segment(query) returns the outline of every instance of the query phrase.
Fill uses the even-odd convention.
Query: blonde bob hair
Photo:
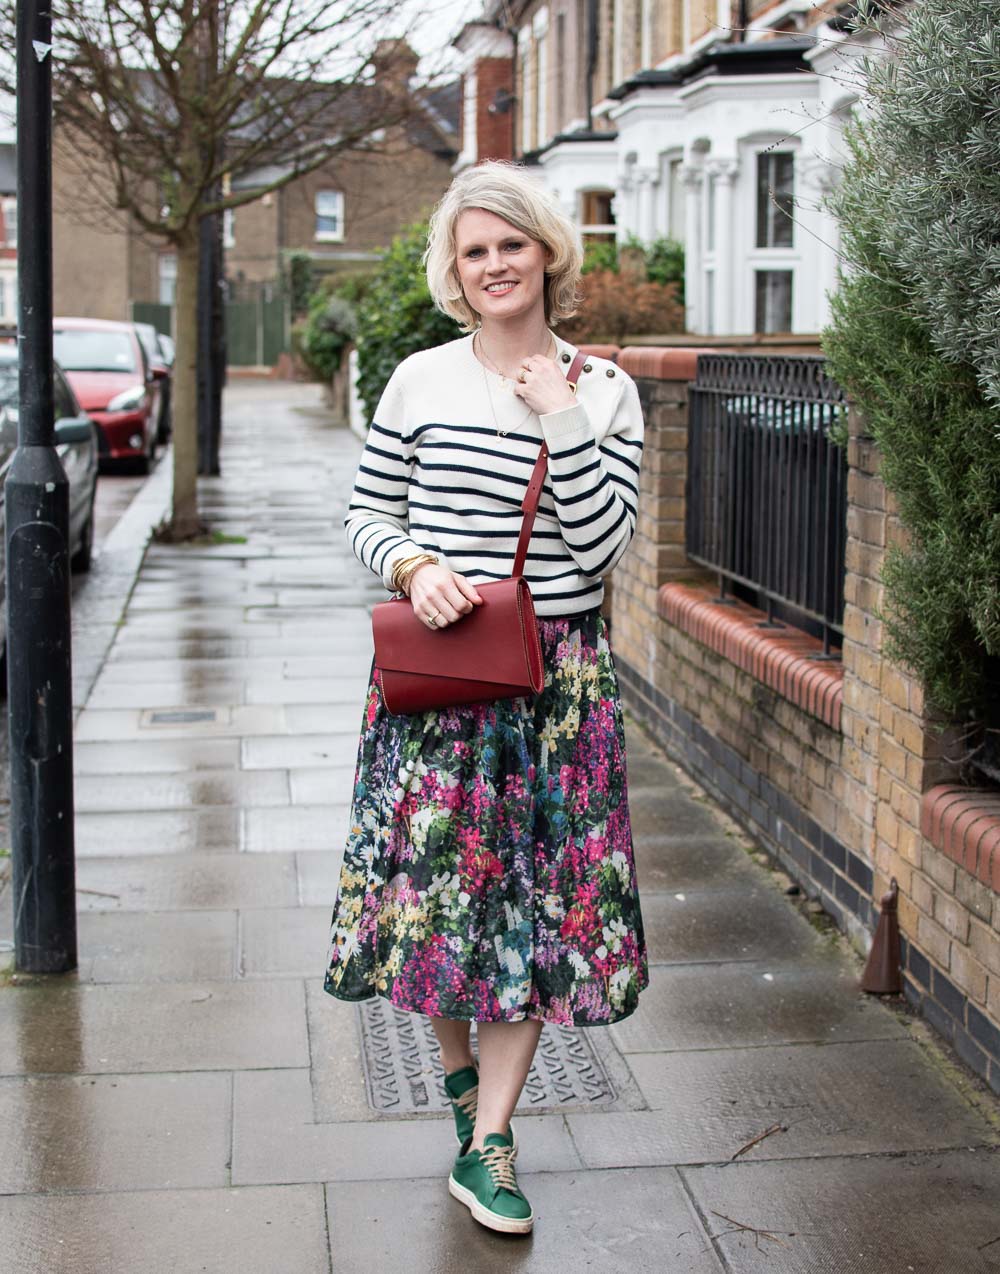
[[[556,203],[554,196],[517,164],[492,160],[464,170],[454,180],[432,213],[424,259],[430,293],[437,308],[457,321],[466,334],[480,326],[480,316],[467,302],[457,271],[456,224],[460,213],[474,208],[496,214],[547,249],[550,258],[545,268],[544,297],[546,322],[552,326],[575,314],[579,302],[578,287],[584,255],[577,229]]]

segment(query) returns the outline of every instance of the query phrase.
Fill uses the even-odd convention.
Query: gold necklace
[[[511,430],[501,429],[499,423],[495,409],[489,378],[485,366],[481,365],[486,390],[491,412],[498,437],[506,437]],[[522,417],[517,421],[514,430],[520,429],[533,413],[532,409],[529,407]]]
[[[479,338],[479,350],[483,358],[490,366],[501,381],[503,388],[509,392],[513,392],[513,387],[517,378],[507,376],[487,353],[480,328],[476,330],[474,336]],[[557,352],[558,347],[553,336],[549,332],[549,343],[546,348],[545,355],[548,356],[550,351]]]

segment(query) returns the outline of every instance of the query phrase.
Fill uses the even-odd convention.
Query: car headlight
[[[122,391],[109,402],[106,410],[113,412],[131,411],[139,407],[143,402],[145,395],[145,387],[141,384]]]

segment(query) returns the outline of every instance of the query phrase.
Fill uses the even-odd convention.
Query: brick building
[[[395,57],[384,65],[385,78],[337,95],[315,124],[327,132],[356,130],[370,118],[371,131],[358,146],[337,156],[325,166],[224,215],[225,275],[234,287],[273,283],[282,276],[286,256],[293,251],[307,251],[319,270],[352,269],[371,261],[401,227],[426,214],[447,186],[458,149],[459,86],[457,82],[431,90],[411,86],[418,59],[408,49],[402,58],[393,41]],[[177,260],[167,246],[142,234],[137,228],[89,203],[72,163],[60,162],[60,138],[54,146],[54,207],[55,229],[54,286],[56,312],[120,319],[131,317],[134,305],[173,304]],[[278,180],[286,161],[276,154],[267,165],[232,174],[230,190],[254,191]],[[404,123],[382,128],[379,113],[387,91],[408,93],[410,111]]]

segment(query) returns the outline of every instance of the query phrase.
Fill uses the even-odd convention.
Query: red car
[[[147,472],[155,452],[160,411],[160,381],[165,373],[163,367],[152,367],[133,324],[87,318],[56,318],[53,324],[55,358],[63,369],[82,407],[97,424],[101,461],[133,460],[141,472]]]

